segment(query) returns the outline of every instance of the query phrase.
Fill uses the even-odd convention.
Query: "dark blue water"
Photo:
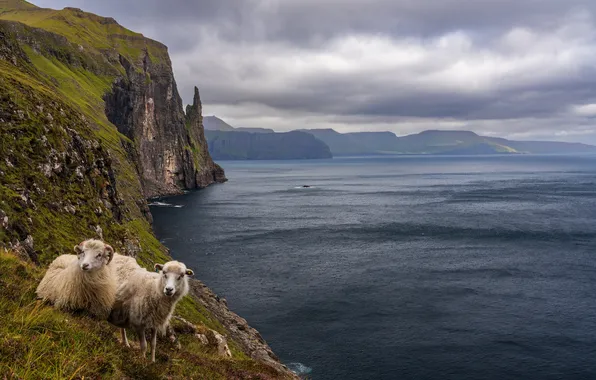
[[[313,370],[308,375],[315,379],[596,379],[596,156],[508,156],[504,157],[428,157],[354,158],[301,162],[222,162],[230,182],[164,201],[184,207],[152,207],[156,232],[177,259],[185,261],[205,283],[228,300],[229,305],[258,329],[285,363],[299,363]],[[313,188],[296,188],[306,184]]]

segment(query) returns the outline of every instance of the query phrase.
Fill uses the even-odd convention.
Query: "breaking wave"
[[[292,371],[298,375],[303,375],[308,374],[312,372],[312,368],[308,367],[301,363],[298,362],[288,363],[287,367]]]
[[[156,201],[148,204],[150,206],[168,207],[178,208],[182,208],[184,206],[182,205],[176,205],[163,202]]]

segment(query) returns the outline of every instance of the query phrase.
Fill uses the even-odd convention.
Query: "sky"
[[[582,142],[596,144],[596,1],[589,0],[176,0],[32,0],[38,6],[60,9],[70,5],[104,16],[113,17],[122,25],[168,45],[179,90],[185,103],[191,103],[194,85],[199,87],[205,115],[216,115],[235,127],[261,127],[284,131],[301,128],[332,128],[340,132],[369,131],[392,131],[399,136],[431,129],[472,130],[480,134],[525,140],[536,139]]]

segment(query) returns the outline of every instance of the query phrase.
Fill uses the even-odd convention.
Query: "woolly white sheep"
[[[194,275],[193,271],[187,268],[183,263],[176,261],[171,261],[164,264],[155,264],[155,268],[158,273],[150,272],[143,268],[139,268],[128,273],[127,278],[118,288],[114,305],[108,321],[114,325],[121,328],[123,343],[129,346],[124,328],[133,328],[139,337],[142,357],[146,354],[147,344],[145,334],[146,329],[152,331],[151,343],[151,360],[155,362],[156,339],[158,331],[164,334],[177,302],[189,292],[188,277]]]
[[[118,283],[118,287],[125,282],[128,278],[131,273],[141,268],[137,262],[133,257],[121,255],[115,252],[112,262],[113,267],[115,271]]]
[[[82,242],[73,248],[78,255],[62,255],[56,258],[50,265],[44,277],[38,286],[36,291],[38,298],[48,301],[58,308],[66,310],[85,310],[93,316],[104,319],[109,315],[114,302],[118,285],[116,276],[113,269],[113,265],[109,265],[114,255],[114,251],[112,247],[99,240],[90,239]]]

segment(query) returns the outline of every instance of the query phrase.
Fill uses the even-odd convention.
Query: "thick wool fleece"
[[[74,311],[84,310],[101,319],[107,318],[113,306],[118,285],[112,265],[106,265],[97,271],[85,272],[79,268],[77,255],[61,255],[53,261],[36,290],[38,297],[50,302],[57,308]]]

